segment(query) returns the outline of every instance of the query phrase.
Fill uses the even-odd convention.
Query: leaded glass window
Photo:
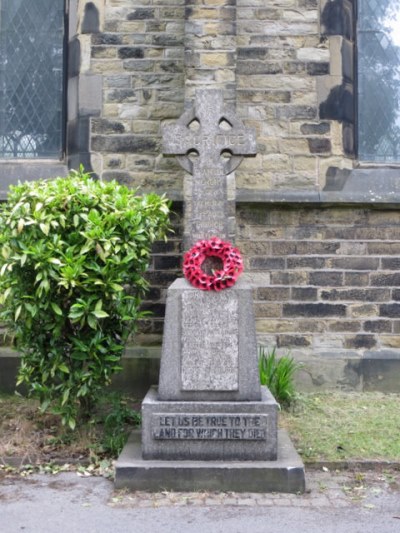
[[[364,161],[388,163],[400,162],[400,0],[358,0],[358,55],[358,155],[360,160]]]
[[[60,158],[62,154],[63,124],[63,90],[64,34],[64,0],[0,0],[0,158]]]

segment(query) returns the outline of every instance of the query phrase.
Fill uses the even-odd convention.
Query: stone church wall
[[[245,257],[246,276],[253,282],[257,328],[260,342],[292,354],[309,365],[303,377],[305,386],[334,386],[356,388],[398,386],[389,380],[400,358],[400,259],[400,195],[394,191],[397,170],[361,169],[354,154],[354,2],[349,0],[169,0],[79,0],[69,18],[76,31],[70,32],[69,111],[68,144],[73,146],[80,132],[82,149],[93,171],[104,179],[115,178],[126,185],[167,194],[173,201],[175,233],[167,244],[156,244],[149,274],[151,289],[144,306],[155,314],[143,324],[129,351],[132,356],[156,358],[161,340],[166,286],[180,275],[183,185],[184,173],[175,161],[161,155],[161,126],[180,117],[196,87],[224,87],[228,100],[246,125],[257,130],[258,156],[246,159],[236,173],[237,243]]]

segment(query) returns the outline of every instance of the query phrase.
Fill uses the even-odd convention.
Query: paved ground
[[[115,491],[112,481],[99,477],[80,477],[73,472],[22,477],[3,473],[0,479],[0,533],[54,533],[116,533],[130,531],[137,533],[189,533],[203,531],[210,533],[284,532],[297,533],[349,533],[400,533],[400,471],[387,469],[378,471],[353,472],[307,471],[307,493],[302,495],[239,493],[177,493],[165,492],[155,493]]]

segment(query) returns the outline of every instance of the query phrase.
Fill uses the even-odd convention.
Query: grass
[[[331,392],[332,393],[302,395],[298,397],[291,410],[281,413],[281,425],[287,428],[296,448],[305,462],[322,461],[395,461],[400,462],[400,394],[364,393],[353,393]]]
[[[274,397],[282,406],[289,406],[295,397],[295,388],[294,379],[296,372],[303,366],[288,355],[282,356],[278,358],[275,346],[270,350],[263,346],[259,346],[259,369],[260,383],[267,386]]]
[[[282,410],[280,414],[280,424],[287,429],[297,449],[306,463],[318,461],[324,462],[347,461],[391,461],[400,462],[400,394],[330,392],[298,395],[289,410]],[[41,414],[35,401],[15,396],[0,396],[0,465],[10,457],[19,457],[32,464],[45,464],[62,461],[93,462],[116,457],[132,427],[139,423],[140,417],[138,413],[139,405],[134,399],[116,394],[104,396],[98,407],[98,412],[91,422],[80,425],[77,431],[72,432],[61,426],[58,418],[50,414]]]

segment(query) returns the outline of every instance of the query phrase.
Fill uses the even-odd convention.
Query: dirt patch
[[[16,462],[27,463],[43,463],[63,459],[82,459],[88,456],[88,433],[86,429],[83,435],[78,433],[73,441],[62,426],[56,416],[48,413],[42,414],[36,401],[19,398],[0,397],[0,462],[7,463],[7,458],[16,458]]]
[[[128,434],[134,424],[127,414],[135,413],[140,407],[136,401],[132,399],[119,398],[117,403],[114,396],[100,403],[98,409],[91,420],[79,424],[76,430],[72,431],[62,425],[59,417],[53,414],[41,412],[37,401],[16,396],[0,396],[0,465],[9,465],[15,468],[19,468],[23,465],[33,465],[50,463],[61,464],[68,462],[74,464],[89,464],[93,459],[112,458],[113,452],[108,449],[105,443],[105,437],[109,438],[108,443],[114,444],[112,440],[116,434],[123,440],[124,430]],[[115,425],[110,425],[110,412],[113,417],[111,421]],[[4,475],[4,470],[0,470],[0,476]]]

